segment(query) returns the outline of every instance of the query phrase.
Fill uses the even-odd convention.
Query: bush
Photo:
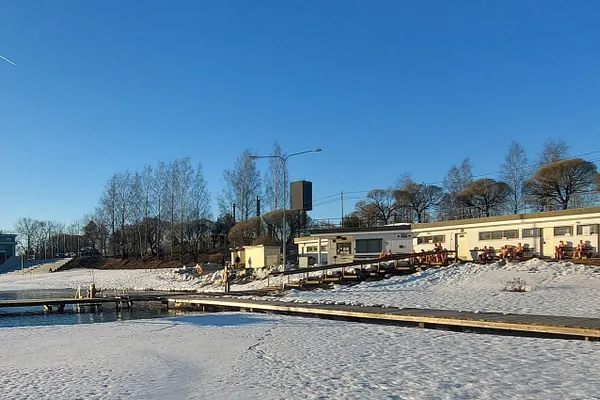
[[[504,290],[506,291],[513,292],[526,292],[530,290],[525,280],[520,278],[513,278],[512,280],[508,281]]]
[[[210,254],[208,257],[208,262],[211,263],[220,264],[221,262],[222,255],[218,253],[214,253],[216,254]],[[227,262],[227,259],[226,260]]]

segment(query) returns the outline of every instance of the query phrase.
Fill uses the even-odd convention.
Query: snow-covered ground
[[[600,366],[600,347],[588,342],[479,335],[258,314],[218,314],[188,316],[87,325],[0,329],[0,399],[250,399],[597,399],[600,377],[596,372]]]
[[[547,262],[533,259],[523,263],[497,263],[482,265],[469,263],[462,265],[453,265],[437,269],[430,269],[419,273],[373,282],[366,282],[353,286],[345,286],[339,285],[330,290],[299,291],[294,290],[280,300],[317,303],[338,302],[369,304],[381,304],[404,308],[454,309],[464,311],[480,311],[600,317],[600,267],[574,264],[569,262]],[[512,292],[505,290],[508,286],[508,282],[518,277],[526,282],[527,292]]]
[[[380,304],[405,308],[455,309],[465,311],[488,311],[600,317],[600,267],[574,264],[569,262],[547,262],[534,259],[520,263],[497,263],[482,265],[469,263],[428,270],[415,274],[350,286],[339,285],[332,289],[305,291],[294,290],[276,300],[304,302],[339,302],[367,304]],[[197,277],[190,273],[168,269],[128,270],[102,270],[75,269],[49,274],[0,275],[0,290],[57,289],[87,287],[93,280],[98,288],[109,291],[154,289],[158,290],[223,291],[220,271],[214,272]],[[257,279],[245,284],[232,284],[232,291],[243,291],[264,288],[267,284],[267,279]],[[526,281],[528,292],[519,293],[506,291],[507,283],[516,277]],[[271,279],[271,285],[277,279]]]
[[[204,399],[441,399],[475,398],[502,399],[599,399],[600,376],[593,372],[600,368],[600,349],[598,343],[470,334],[261,314],[223,313],[212,315],[187,315],[158,319],[115,322],[101,324],[0,329],[0,399]],[[473,264],[455,265],[407,276],[349,286],[338,286],[330,290],[292,291],[277,300],[308,302],[337,302],[432,308],[569,315],[600,317],[600,268],[563,262],[553,263],[532,260],[524,263],[480,265]],[[138,289],[222,291],[219,271],[200,277],[171,270],[68,270],[50,274],[0,275],[0,290],[50,289],[73,288],[95,282],[97,287],[106,290]],[[528,291],[520,293],[506,291],[507,282],[519,277],[526,282]],[[247,284],[232,286],[238,291],[266,286],[266,280],[260,279]]]

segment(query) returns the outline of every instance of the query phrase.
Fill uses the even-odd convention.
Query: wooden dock
[[[53,298],[31,299],[22,299],[0,300],[0,309],[5,308],[26,308],[39,306],[43,307],[44,311],[53,311],[54,309],[60,312],[64,311],[66,305],[83,306],[97,306],[108,303],[114,303],[117,310],[131,308],[134,302],[150,302],[148,301],[160,302],[166,306],[168,305],[168,298],[163,294],[137,294],[135,295],[129,295],[102,297],[85,298]],[[171,293],[168,297],[172,297]]]
[[[203,311],[232,311],[269,312],[300,316],[347,320],[370,323],[388,324],[465,332],[476,332],[512,335],[600,341],[600,318],[593,318],[541,315],[465,312],[450,310],[420,309],[404,309],[388,307],[310,304],[275,301],[249,300],[226,298],[215,298],[199,296],[183,296],[169,299],[170,307],[199,309]]]
[[[57,298],[0,300],[0,308],[32,307],[41,306],[46,311],[64,311],[66,305],[81,306],[96,306],[113,303],[117,310],[132,307],[133,302],[160,302],[164,307],[197,310],[208,312],[231,311],[239,311],[280,314],[371,323],[447,330],[461,332],[475,332],[496,334],[600,341],[600,318],[521,314],[466,312],[451,310],[421,309],[400,308],[376,306],[358,306],[331,304],[314,304],[287,302],[276,300],[251,300],[234,298],[231,294],[205,295],[178,293],[156,293],[88,298]]]

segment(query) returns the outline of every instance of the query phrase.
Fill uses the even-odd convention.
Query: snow
[[[200,399],[298,399],[415,399],[526,398],[530,399],[599,398],[600,376],[590,372],[600,368],[600,347],[593,342],[470,334],[263,314],[222,313],[218,314],[188,314],[148,320],[134,320],[83,325],[0,328],[0,399]],[[598,267],[533,260],[524,263],[466,264],[428,270],[416,274],[349,286],[337,286],[330,290],[292,291],[278,300],[297,302],[383,304],[388,306],[548,314],[599,317],[600,274]],[[47,274],[0,275],[0,290],[51,289],[73,288],[95,282],[97,287],[106,290],[136,289],[222,291],[219,271],[197,277],[191,271],[157,270],[75,270]],[[525,280],[528,291],[521,293],[505,291],[508,282],[516,278]],[[259,279],[246,284],[232,286],[237,291],[265,287],[266,279]]]
[[[89,325],[24,328],[8,328],[0,330],[0,399],[205,399],[408,399],[525,398],[530,399],[597,398],[600,376],[593,373],[600,365],[596,344],[586,342],[453,333],[449,332],[256,314],[192,315],[150,320],[141,320]]]
[[[437,269],[430,269],[414,274],[373,282],[364,282],[354,286],[338,285],[330,290],[299,291],[294,289],[287,295],[276,300],[317,303],[336,303],[373,305],[378,304],[403,308],[451,309],[465,311],[520,313],[600,317],[600,271],[600,267],[575,264],[568,262],[547,262],[535,259],[526,262],[516,263],[496,263],[484,265],[469,263],[461,265],[455,264]],[[525,281],[528,291],[523,293],[512,292],[505,290],[512,279],[519,278]]]

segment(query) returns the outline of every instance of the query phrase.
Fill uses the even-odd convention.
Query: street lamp
[[[282,255],[283,271],[287,270],[286,269],[286,229],[286,218],[287,196],[286,169],[287,160],[291,157],[304,154],[317,152],[321,152],[322,150],[323,149],[319,148],[308,150],[292,153],[286,156],[276,155],[267,155],[263,156],[257,155],[250,155],[249,158],[251,160],[255,160],[261,158],[277,158],[281,160],[283,164],[283,181],[284,187],[283,210],[282,235],[282,240],[283,250]]]

